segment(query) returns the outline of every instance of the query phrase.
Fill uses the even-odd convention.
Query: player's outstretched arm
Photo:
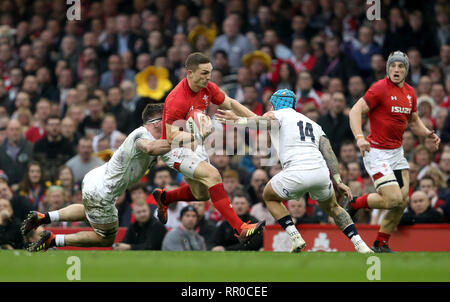
[[[440,140],[440,138],[431,130],[427,128],[419,117],[417,113],[418,112],[414,112],[409,116],[408,121],[408,125],[412,132],[415,134],[419,136],[428,136],[433,138],[434,139],[435,149],[437,150],[439,146]]]
[[[225,99],[223,103],[219,106],[220,109],[233,111],[237,116],[244,117],[249,117],[258,116],[246,107],[241,104],[236,100],[232,98],[231,98],[225,94]]]
[[[262,116],[255,115],[251,117],[243,117],[236,115],[232,110],[225,110],[219,109],[215,115],[218,121],[222,123],[222,124],[226,124],[226,121],[233,121],[235,124],[251,128],[259,128],[264,127],[268,130],[275,125],[279,127],[279,123],[272,111],[267,112]]]
[[[136,147],[143,152],[148,154],[151,155],[155,156],[164,154],[170,151],[171,149],[170,145],[167,140],[152,140],[140,138],[136,142]]]

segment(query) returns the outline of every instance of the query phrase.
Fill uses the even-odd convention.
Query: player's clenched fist
[[[369,152],[370,150],[370,144],[366,139],[362,138],[361,138],[357,140],[357,145],[360,150],[362,156],[364,156],[365,152]]]

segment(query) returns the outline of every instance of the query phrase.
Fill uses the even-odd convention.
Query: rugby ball
[[[196,109],[190,111],[187,116],[186,123],[186,131],[194,134],[198,133],[201,134],[205,131],[202,130],[207,126],[207,129],[211,128],[211,120],[209,116],[205,114],[202,110]]]

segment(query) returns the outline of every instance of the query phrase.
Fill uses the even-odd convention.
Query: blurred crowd
[[[374,82],[385,77],[385,61],[390,51],[401,50],[409,56],[410,68],[406,82],[416,89],[418,114],[425,124],[440,136],[442,142],[438,152],[432,151],[432,141],[418,138],[407,129],[403,138],[403,148],[410,165],[410,204],[402,218],[401,225],[450,222],[450,115],[450,6],[446,0],[418,1],[380,0],[380,20],[368,21],[366,14],[367,6],[365,0],[229,0],[193,0],[187,1],[153,0],[81,0],[81,20],[68,20],[66,0],[1,0],[0,5],[0,246],[4,248],[23,248],[19,227],[29,210],[53,211],[72,203],[82,203],[80,185],[85,173],[107,161],[132,130],[141,125],[141,112],[147,103],[163,102],[168,93],[187,74],[183,63],[190,53],[197,51],[210,55],[214,67],[212,79],[221,89],[257,114],[263,114],[270,108],[269,99],[274,90],[285,88],[293,90],[299,99],[297,110],[320,124],[327,135],[339,160],[342,179],[356,196],[375,191],[372,182],[365,170],[350,128],[348,114],[351,107]],[[262,237],[244,247],[233,235],[233,230],[209,202],[179,202],[170,206],[168,225],[162,226],[155,216],[156,203],[150,193],[155,187],[172,189],[183,183],[183,177],[160,162],[138,183],[117,200],[121,227],[128,227],[125,239],[114,249],[219,250],[261,249]],[[247,154],[231,155],[211,154],[210,161],[220,172],[234,209],[243,221],[266,220],[267,224],[276,224],[261,198],[264,185],[282,168],[277,161],[264,166],[265,155],[251,152],[254,135],[247,133],[233,142],[246,150]],[[303,199],[286,201],[286,205],[297,224],[312,223],[331,224],[332,220],[306,195]],[[379,224],[384,210],[362,210],[357,213],[356,223]],[[89,226],[85,222],[57,224],[51,226]],[[209,114],[213,115],[215,108],[211,106]]]

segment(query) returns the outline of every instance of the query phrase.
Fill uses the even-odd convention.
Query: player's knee
[[[394,193],[390,195],[389,195],[387,199],[388,203],[390,208],[399,208],[403,207],[404,201],[403,202],[403,197],[401,193]]]
[[[211,169],[206,178],[206,181],[208,185],[208,187],[215,185],[222,182],[222,179],[220,174],[217,169]]]
[[[205,192],[201,191],[203,192],[196,192],[194,195],[194,196],[197,200],[198,201],[206,201],[211,198],[210,197],[208,193],[209,192]]]

